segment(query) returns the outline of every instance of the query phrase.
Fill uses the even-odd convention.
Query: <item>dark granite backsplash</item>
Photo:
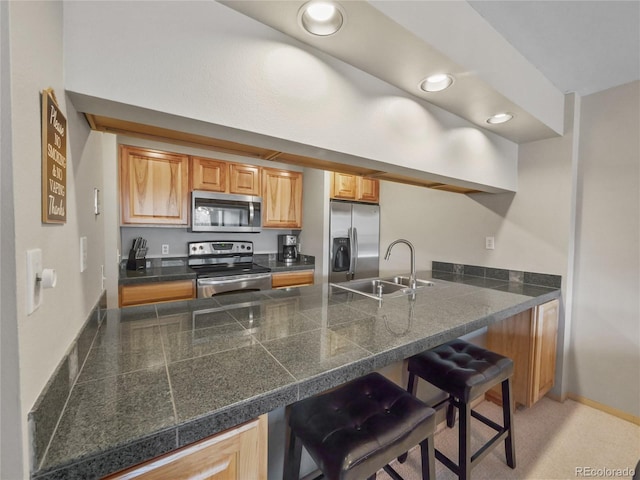
[[[562,277],[558,275],[528,272],[471,265],[457,264],[446,262],[432,261],[432,271],[450,273],[458,275],[473,276],[491,279],[555,288],[561,288],[561,283]]]
[[[42,460],[61,414],[80,370],[86,358],[98,329],[106,314],[106,292],[103,292],[102,296],[89,315],[77,338],[72,343],[70,350],[58,366],[28,415],[32,458],[31,460],[32,468],[36,468]]]

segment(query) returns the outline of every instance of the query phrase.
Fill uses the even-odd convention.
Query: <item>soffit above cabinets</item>
[[[522,143],[562,135],[564,96],[494,31],[484,37],[480,31],[485,25],[481,17],[465,2],[387,2],[346,1],[339,3],[345,12],[346,22],[336,34],[329,36],[314,36],[303,30],[297,22],[298,11],[307,2],[295,0],[252,0],[236,1],[218,0],[223,4],[233,9],[393,85],[408,93],[461,117],[480,127],[517,143]],[[466,44],[458,39],[458,51],[474,49],[473,35],[486,40],[482,52],[456,55],[470,65],[460,65],[426,41],[425,29],[431,28],[425,19],[433,12],[438,12],[448,19],[455,14],[457,18],[468,23],[470,31]],[[449,72],[456,77],[453,86],[441,92],[427,93],[419,90],[418,85],[428,74]],[[511,63],[519,71],[508,78],[499,78],[490,62],[493,47],[500,68],[508,68]],[[506,124],[490,125],[486,121],[489,116],[504,111],[514,114],[514,119]],[[481,55],[487,55],[486,71],[473,64]],[[544,101],[531,101],[537,95],[545,95]],[[453,47],[448,53],[456,53]],[[438,21],[430,17],[429,22]]]
[[[400,173],[372,169],[364,166],[353,165],[295,153],[270,149],[183,131],[88,113],[84,114],[92,130],[179,145],[206,149],[235,155],[324,170],[353,174],[417,186],[456,193],[467,194],[494,190],[462,183],[456,185],[437,180],[426,178],[408,171]]]

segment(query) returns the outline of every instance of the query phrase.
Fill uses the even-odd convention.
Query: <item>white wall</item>
[[[519,165],[518,194],[483,194],[463,195],[387,182],[381,183],[381,245],[383,249],[396,238],[406,238],[416,246],[416,268],[429,269],[433,260],[562,275],[566,273],[570,188],[570,139],[564,137],[556,139],[539,141],[521,146]],[[409,264],[408,248],[403,254],[399,248],[389,261],[380,263],[382,271],[391,271]],[[485,236],[495,236],[495,250],[485,250]]]
[[[519,146],[518,193],[463,195],[386,182],[381,183],[381,252],[396,238],[407,238],[416,247],[416,268],[430,270],[432,260],[559,275],[563,278],[563,298],[572,290],[568,282],[571,255],[573,183],[574,167],[572,163],[574,150],[572,113],[574,101],[568,100],[565,115],[567,120],[563,137],[528,143]],[[381,259],[381,274],[408,269],[410,264],[409,249],[397,247],[388,261]],[[554,392],[559,396],[562,392],[564,345],[564,317],[561,313],[558,362]],[[485,250],[485,236],[495,236],[495,250]]]
[[[322,283],[328,279],[329,228],[329,199],[330,191],[329,173],[320,170],[305,168],[303,179],[303,228],[299,238],[301,245],[301,252],[306,254],[315,256],[315,283]]]
[[[16,267],[14,254],[15,248],[14,204],[12,178],[13,163],[11,117],[12,111],[11,106],[9,42],[9,10],[7,2],[0,2],[0,479],[18,479],[23,477],[22,452],[22,428],[20,402],[20,385],[17,314],[16,309],[16,288],[15,281]]]
[[[65,98],[64,89],[62,30],[63,7],[61,2],[11,2],[9,6],[9,23],[11,59],[11,110],[13,178],[15,217],[15,245],[17,317],[19,336],[20,389],[24,463],[27,471],[28,436],[26,422],[28,412],[100,297],[102,291],[100,267],[104,262],[104,233],[102,217],[93,215],[93,188],[102,188],[102,151],[100,134],[90,134],[86,121],[75,112]],[[48,87],[53,87],[61,108],[67,119],[68,144],[67,183],[67,221],[65,225],[41,224],[41,130],[40,91]],[[44,290],[42,306],[30,316],[26,312],[26,251],[33,248],[42,248],[43,267],[57,270],[58,282],[56,289]],[[88,237],[88,269],[80,274],[79,244],[81,236]]]
[[[640,306],[638,298],[640,290],[640,237],[640,145],[638,139],[640,128],[640,82],[635,82],[582,98],[581,132],[579,150],[579,179],[577,223],[574,313],[571,342],[569,383],[571,392],[640,417]]]
[[[221,125],[242,132],[256,133],[311,146],[360,158],[456,178],[511,191],[516,190],[517,147],[511,142],[482,130],[459,118],[433,106],[216,2],[87,2],[65,3],[65,68],[67,88],[73,92],[206,122],[214,127]]]

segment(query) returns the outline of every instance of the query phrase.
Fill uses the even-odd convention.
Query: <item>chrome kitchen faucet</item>
[[[405,239],[397,239],[391,243],[388,247],[384,258],[388,261],[393,246],[399,243],[403,243],[407,245],[410,249],[411,261],[411,268],[409,282],[409,286],[412,290],[416,288],[416,281],[415,258],[415,251],[414,247],[411,242]]]

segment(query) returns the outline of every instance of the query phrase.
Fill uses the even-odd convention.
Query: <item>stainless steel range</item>
[[[208,241],[204,242],[188,242],[188,264],[197,274],[197,298],[204,298],[241,291],[254,291],[271,289],[271,276],[270,269],[253,263],[253,242],[247,241]]]

